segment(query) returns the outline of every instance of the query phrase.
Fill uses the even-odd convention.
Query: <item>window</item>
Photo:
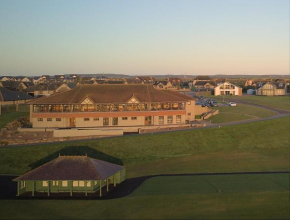
[[[52,185],[54,186],[58,186],[58,181],[52,181]]]
[[[181,115],[176,115],[176,123],[181,123]]]
[[[118,125],[118,117],[113,117],[113,125]]]
[[[192,114],[190,113],[186,114],[189,116]]]
[[[96,117],[92,119],[95,121],[99,121],[99,117]]]
[[[159,116],[159,124],[164,124],[164,116]]]
[[[20,189],[25,188],[25,181],[20,181]]]
[[[38,121],[43,121],[43,118],[38,118]]]
[[[56,118],[56,121],[61,121],[61,118]]]
[[[84,118],[84,121],[89,121],[91,119],[87,118]]]
[[[84,181],[79,181],[79,187],[84,187]]]
[[[109,124],[109,118],[103,118],[103,124],[104,126],[108,126]]]
[[[73,187],[78,187],[78,181],[73,181]]]
[[[91,181],[87,181],[87,187],[91,187]]]
[[[173,116],[168,116],[167,118],[167,122],[168,124],[172,124],[173,122]]]
[[[137,117],[131,117],[131,120],[137,120]]]
[[[94,181],[94,185],[97,185],[98,183],[98,181]]]
[[[68,181],[62,181],[62,185],[63,187],[67,187],[68,185]]]
[[[42,186],[44,187],[48,187],[48,181],[42,181]]]
[[[191,102],[189,101],[186,103],[189,105],[191,105]]]
[[[47,121],[52,121],[52,118],[47,118]]]
[[[125,117],[122,117],[122,120],[127,120],[129,118]]]

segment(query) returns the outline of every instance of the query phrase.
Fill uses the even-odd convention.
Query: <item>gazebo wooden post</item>
[[[21,195],[20,194],[20,181],[17,181],[17,196]]]
[[[36,195],[35,194],[35,181],[32,181],[33,186],[32,191],[32,196]]]
[[[73,181],[69,181],[70,185],[70,196],[72,196],[73,188]]]
[[[87,196],[87,181],[85,181],[85,196]]]
[[[114,187],[116,187],[116,175],[115,173],[113,177],[114,181]]]
[[[106,188],[108,193],[109,189],[109,179],[107,179],[106,182],[107,187]]]
[[[102,180],[100,180],[100,198],[102,195]]]
[[[50,196],[50,181],[48,181],[48,196]]]

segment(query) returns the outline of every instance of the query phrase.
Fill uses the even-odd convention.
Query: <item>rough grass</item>
[[[30,114],[27,112],[11,112],[7,113],[0,115],[0,129],[6,126],[6,124],[7,124],[12,121],[21,116],[27,116]]]
[[[113,162],[116,159],[121,160],[127,167],[150,162],[156,162],[170,158],[181,158],[186,156],[199,155],[209,155],[220,152],[224,153],[241,151],[253,152],[253,150],[259,150],[261,153],[267,149],[285,149],[289,147],[289,117],[278,119],[217,128],[210,128],[198,130],[179,131],[177,132],[149,135],[128,136],[90,141],[83,141],[75,144],[59,143],[48,145],[31,146],[8,148],[0,148],[0,165],[0,174],[22,174],[30,170],[30,165],[37,161],[45,159],[52,160],[51,155],[57,156],[66,146],[68,149],[67,153],[73,155],[81,153],[82,155],[88,153],[89,157],[93,153],[97,158],[101,155],[103,159],[108,159]],[[281,154],[277,160],[285,161],[280,158],[286,156]],[[80,146],[71,150],[69,146]],[[165,170],[158,170],[161,173]],[[240,167],[241,171],[245,167]],[[209,161],[210,158],[204,159]],[[129,168],[134,170],[134,167]]]
[[[217,107],[215,108],[219,109],[219,114],[213,116],[208,119],[209,120],[213,123],[224,123],[228,122],[245,120],[253,118],[264,118],[272,116],[276,114],[274,111],[269,110],[262,108],[238,103],[236,107],[224,106]]]

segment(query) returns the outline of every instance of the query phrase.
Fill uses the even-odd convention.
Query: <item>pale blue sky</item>
[[[289,74],[289,0],[190,0],[186,1],[178,0],[174,1],[168,0],[115,0],[98,1],[48,0],[0,0],[0,75],[25,75],[95,73],[110,73],[140,75],[151,74]]]

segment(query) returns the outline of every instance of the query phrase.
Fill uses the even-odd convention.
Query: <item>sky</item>
[[[289,10],[289,0],[102,0],[0,0],[0,76],[21,75],[31,76],[35,75],[82,74],[110,73],[136,75],[172,74],[189,75],[239,74],[280,75],[289,74]]]

